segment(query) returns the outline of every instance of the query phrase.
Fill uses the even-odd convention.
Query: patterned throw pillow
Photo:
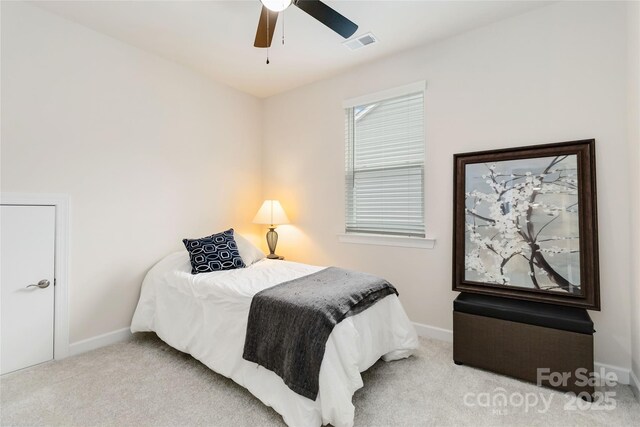
[[[232,269],[246,267],[239,253],[234,237],[234,233],[233,228],[229,230],[206,237],[195,239],[183,239],[183,242],[189,254],[193,274]]]

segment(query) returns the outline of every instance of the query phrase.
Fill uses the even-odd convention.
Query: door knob
[[[42,289],[47,288],[50,284],[49,280],[43,279],[44,280],[40,280],[37,284],[32,284],[27,286],[26,288],[37,287]]]

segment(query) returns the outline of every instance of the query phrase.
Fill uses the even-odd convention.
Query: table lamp
[[[265,200],[253,220],[253,223],[260,224],[265,224],[269,226],[269,230],[266,235],[268,246],[270,252],[267,258],[272,259],[279,259],[280,257],[274,253],[275,251],[278,239],[278,235],[275,229],[277,225],[290,223],[287,216],[278,200]]]

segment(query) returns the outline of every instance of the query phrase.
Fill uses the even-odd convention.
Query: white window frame
[[[431,249],[435,247],[435,239],[428,237],[401,236],[365,233],[351,233],[345,232],[338,234],[338,239],[340,243],[361,244],[369,244],[387,246],[394,246],[416,248]],[[345,100],[343,103],[343,109],[351,108],[362,105],[369,104],[422,91],[424,96],[426,89],[426,81],[419,81],[414,83],[381,91]],[[426,222],[426,194],[425,195],[423,208],[425,225],[425,234],[427,229]],[[426,172],[427,151],[425,147],[424,171]],[[426,193],[426,182],[422,190]],[[346,223],[343,223],[343,230],[346,230]]]

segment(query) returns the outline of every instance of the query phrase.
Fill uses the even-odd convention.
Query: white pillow
[[[247,267],[256,262],[264,258],[265,258],[265,254],[258,248],[246,238],[239,234],[234,232],[234,239],[237,245],[239,253],[244,263]]]

